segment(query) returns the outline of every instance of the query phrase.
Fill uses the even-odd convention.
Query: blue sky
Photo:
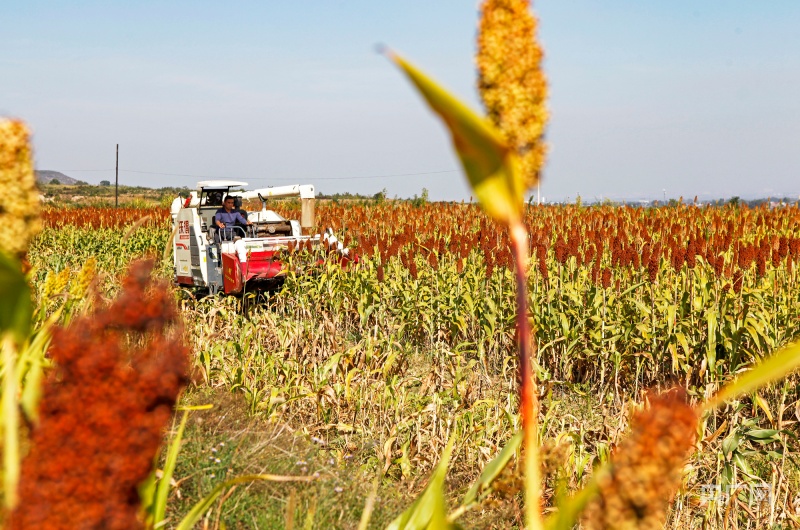
[[[238,178],[259,186],[314,182],[319,191],[374,193],[386,187],[390,195],[410,196],[428,188],[433,199],[461,199],[469,196],[445,131],[390,63],[373,49],[382,42],[410,58],[477,109],[473,60],[478,3],[460,0],[315,1],[287,2],[128,2],[9,1],[0,3],[0,115],[24,118],[34,130],[37,168],[58,170],[90,182],[113,179],[114,145],[120,143],[121,182],[134,185],[192,185],[201,176]],[[800,2],[682,1],[664,2],[543,0],[533,5],[541,20],[540,37],[546,52],[545,68],[551,84],[549,140],[551,148],[541,193],[552,200],[659,197],[710,197],[800,195]]]

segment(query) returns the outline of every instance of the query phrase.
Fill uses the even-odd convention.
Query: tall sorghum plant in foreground
[[[133,264],[117,300],[59,329],[56,324],[67,320],[71,304],[65,304],[48,317],[32,313],[31,292],[22,270],[28,244],[39,228],[39,205],[27,128],[18,121],[0,121],[0,275],[0,367],[2,371],[2,404],[0,418],[2,425],[4,517],[10,528],[63,529],[131,529],[145,526],[137,489],[151,473],[154,460],[180,390],[187,381],[188,353],[175,331],[179,315],[167,285],[151,280],[152,264]],[[68,297],[83,297],[88,289],[94,264],[87,263]]]
[[[528,266],[528,234],[523,221],[524,194],[527,188],[537,183],[544,158],[543,132],[547,116],[544,104],[546,96],[546,82],[541,69],[541,51],[535,40],[535,20],[529,9],[528,2],[517,0],[487,0],[483,6],[478,45],[479,88],[490,116],[499,129],[476,115],[399,56],[392,54],[392,59],[403,69],[431,106],[444,120],[449,128],[464,169],[480,203],[491,217],[508,229],[515,265],[517,310],[516,323],[520,388],[520,404],[525,452],[524,470],[527,483],[538,485],[525,490],[525,509],[527,526],[535,529],[542,528],[538,433],[538,409],[536,385],[532,368],[532,344],[528,312],[527,274]]]
[[[508,227],[515,264],[517,291],[517,338],[519,346],[520,407],[522,417],[526,451],[530,455],[525,461],[525,476],[536,485],[541,481],[538,458],[538,414],[537,391],[531,367],[533,349],[528,314],[527,274],[528,266],[528,233],[522,221],[523,214],[522,203],[525,191],[538,183],[545,156],[544,131],[548,116],[545,106],[547,91],[546,79],[541,67],[542,51],[536,40],[536,20],[531,11],[529,0],[484,0],[478,37],[477,65],[478,69],[478,88],[489,118],[499,130],[506,146],[510,147],[504,174],[514,184],[508,188],[513,192],[512,200],[501,208],[502,214],[493,216]],[[538,488],[530,488],[526,493],[526,519],[533,528],[540,526],[541,503]],[[479,196],[482,204],[494,200]]]
[[[21,393],[24,404],[35,400],[36,392],[26,391],[26,386],[20,384],[26,372],[37,373],[32,367],[36,363],[24,355],[32,349],[25,345],[29,344],[32,315],[31,293],[22,271],[29,242],[38,233],[40,226],[38,220],[39,206],[28,131],[22,122],[0,119],[0,233],[0,364],[3,376],[2,403],[0,410],[3,438],[3,492],[6,508],[12,508],[16,500],[16,485],[19,474],[19,401]]]
[[[738,378],[700,408],[691,407],[676,391],[651,399],[652,408],[635,416],[630,436],[620,445],[607,465],[596,472],[586,486],[570,499],[560,501],[558,511],[544,522],[542,516],[538,437],[538,413],[536,383],[532,368],[532,345],[527,304],[528,234],[523,221],[523,199],[527,187],[537,182],[543,158],[542,134],[546,114],[544,110],[545,84],[540,68],[541,53],[533,40],[535,24],[523,0],[486,0],[483,7],[478,61],[481,79],[479,83],[492,123],[473,112],[400,56],[389,52],[389,57],[397,64],[447,126],[466,175],[484,210],[508,230],[515,263],[517,304],[516,327],[519,352],[520,404],[525,481],[525,524],[530,530],[572,528],[585,508],[590,507],[583,521],[587,528],[657,528],[664,522],[669,504],[680,482],[681,466],[694,443],[697,419],[726,400],[779,379],[800,365],[800,344],[789,346]],[[481,491],[487,491],[521,443],[516,435],[485,469],[458,509],[446,517],[442,489],[452,447],[452,439],[429,484],[417,501],[391,524],[389,529],[454,528],[454,520],[468,510]],[[611,283],[604,269],[603,283]],[[616,249],[617,261],[622,260],[620,248]],[[526,163],[521,160],[533,151]]]

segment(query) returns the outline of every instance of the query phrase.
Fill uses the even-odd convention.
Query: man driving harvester
[[[237,222],[243,225],[252,225],[252,222],[248,221],[240,212],[235,209],[235,200],[233,196],[227,195],[223,203],[223,207],[217,210],[214,217],[214,222],[221,231],[221,233],[229,237],[233,237],[233,231],[231,227],[236,226]],[[227,226],[228,230],[224,230]]]

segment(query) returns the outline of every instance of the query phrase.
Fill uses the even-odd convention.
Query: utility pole
[[[115,184],[115,207],[118,207],[118,173],[119,163],[118,165],[119,157],[119,144],[116,144],[116,153]]]

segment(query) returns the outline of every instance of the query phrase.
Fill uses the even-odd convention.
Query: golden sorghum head
[[[54,294],[55,290],[55,286],[56,274],[52,271],[48,271],[45,278],[41,291],[41,296],[42,300],[47,300],[50,296]]]
[[[545,105],[547,90],[546,79],[541,69],[542,51],[535,39],[536,21],[530,9],[530,0],[484,0],[478,38],[477,62],[479,91],[490,119],[501,131],[507,142],[520,156],[520,166],[527,188],[535,185],[545,158],[546,149],[543,139],[544,130],[548,115]]]
[[[89,257],[84,263],[74,282],[71,283],[70,288],[70,295],[78,299],[83,298],[89,289],[89,287],[96,275],[97,265],[96,259],[93,257]]]
[[[668,506],[681,483],[681,475],[686,456],[695,443],[698,416],[695,410],[687,403],[685,391],[674,389],[662,395],[651,397],[649,408],[638,413],[633,417],[631,432],[617,448],[611,458],[608,472],[598,479],[600,491],[598,495],[587,508],[584,515],[583,528],[591,530],[608,529],[624,530],[643,529],[662,529],[666,519]]]
[[[12,256],[21,257],[25,255],[30,239],[40,230],[39,211],[39,195],[34,174],[28,130],[22,122],[0,119],[0,191],[0,250]]]
[[[56,273],[52,270],[47,273],[42,290],[41,297],[43,301],[48,300],[51,296],[62,294],[69,284],[69,282],[72,272],[69,267],[65,267],[62,271]]]

